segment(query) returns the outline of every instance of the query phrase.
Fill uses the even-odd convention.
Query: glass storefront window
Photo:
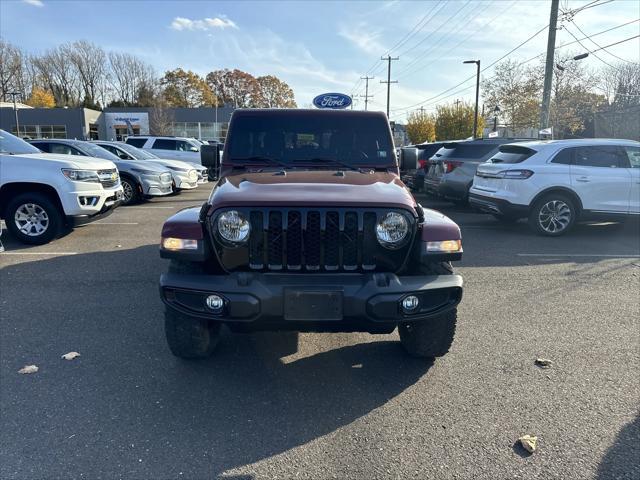
[[[27,137],[32,139],[45,138],[58,138],[63,139],[67,138],[66,127],[65,125],[19,125],[19,134],[16,134],[15,125],[12,129],[12,133],[21,138],[25,138]]]

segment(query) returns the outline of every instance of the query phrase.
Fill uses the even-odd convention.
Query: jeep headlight
[[[221,214],[218,218],[217,223],[217,227],[220,237],[224,240],[231,243],[243,243],[248,239],[250,231],[250,223],[239,211],[231,210]]]
[[[405,216],[396,212],[390,212],[383,216],[376,226],[376,235],[379,242],[383,247],[391,249],[399,248],[403,243],[409,231],[409,226]]]

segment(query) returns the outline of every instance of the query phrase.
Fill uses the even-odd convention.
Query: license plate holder
[[[284,319],[291,321],[339,321],[343,319],[343,293],[340,291],[285,289],[284,296]]]

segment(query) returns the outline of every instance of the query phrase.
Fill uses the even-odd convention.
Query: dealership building
[[[16,110],[12,105],[3,104],[0,108],[0,128],[16,135],[16,113],[19,126],[18,136],[32,138],[55,138],[121,140],[128,136],[152,134],[191,137],[207,140],[223,140],[226,136],[229,120],[234,109],[229,107],[213,108],[162,108],[140,107],[112,107],[101,111],[84,108],[32,108],[20,104]]]

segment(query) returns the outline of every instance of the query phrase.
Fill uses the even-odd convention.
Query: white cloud
[[[198,30],[202,31],[215,29],[238,28],[235,22],[225,17],[221,17],[198,19],[193,20],[182,17],[176,17],[172,22],[170,28],[178,31],[187,30],[193,31]],[[39,0],[29,0],[32,1],[41,1]]]
[[[43,7],[44,5],[45,4],[41,1],[43,0],[23,0],[24,3],[34,6],[39,7]]]
[[[381,55],[385,52],[386,48],[377,40],[381,35],[379,31],[375,31],[371,26],[364,22],[360,22],[356,24],[342,25],[338,32],[340,36],[347,39],[358,48],[368,54]]]

